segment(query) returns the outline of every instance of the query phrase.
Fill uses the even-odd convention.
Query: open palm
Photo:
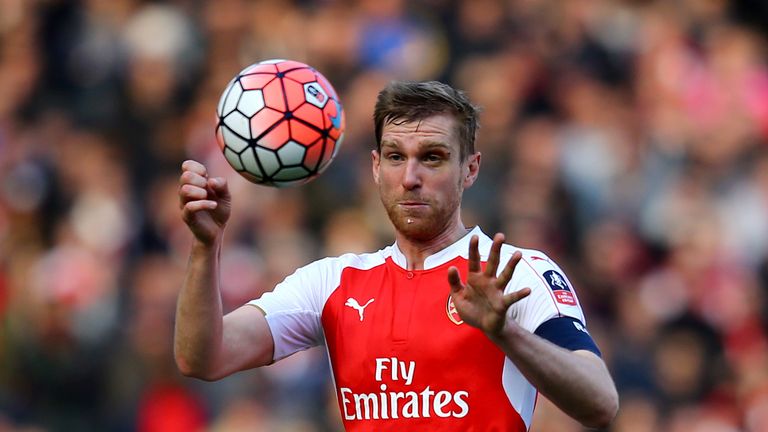
[[[466,284],[462,282],[457,267],[451,267],[448,272],[448,280],[451,287],[451,295],[457,311],[464,322],[478,328],[490,336],[500,334],[504,327],[506,320],[506,312],[511,305],[530,294],[530,288],[525,288],[509,294],[504,294],[504,290],[511,278],[515,268],[521,257],[521,252],[515,252],[497,277],[497,271],[499,264],[501,247],[504,241],[504,234],[495,234],[486,267],[482,269],[478,246],[479,240],[477,236],[470,238],[468,260],[468,271]]]

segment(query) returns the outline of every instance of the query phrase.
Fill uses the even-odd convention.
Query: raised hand
[[[505,239],[503,234],[497,233],[494,237],[487,263],[484,271],[481,266],[478,246],[479,240],[477,235],[470,238],[468,260],[468,272],[466,284],[462,282],[457,267],[451,267],[448,271],[448,279],[451,289],[451,296],[458,312],[463,321],[481,330],[491,337],[500,335],[506,323],[506,312],[511,305],[530,294],[530,288],[526,288],[504,295],[504,289],[511,279],[515,268],[522,256],[519,251],[514,253],[498,277],[496,276],[500,258],[501,247]]]
[[[206,167],[197,161],[187,160],[182,163],[182,172],[180,179],[179,195],[182,212],[182,218],[197,239],[204,244],[210,245],[220,238],[230,214],[231,206],[231,199],[226,180],[220,177],[209,178]]]

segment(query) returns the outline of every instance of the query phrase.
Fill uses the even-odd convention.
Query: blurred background
[[[376,92],[391,79],[440,79],[462,88],[484,109],[478,147],[484,156],[480,179],[465,195],[465,222],[506,233],[510,244],[544,250],[562,265],[579,292],[590,326],[618,385],[622,406],[611,432],[768,431],[768,7],[765,1],[687,0],[366,0],[282,1],[0,0],[0,431],[340,431],[325,351],[315,348],[274,365],[211,383],[181,377],[172,361],[172,337],[175,304],[191,239],[181,220],[176,193],[181,161],[194,157],[231,181],[235,206],[223,249],[223,298],[228,311],[263,293],[299,266],[326,255],[376,250],[393,242],[393,235],[370,178],[370,150],[374,145],[371,116]],[[347,137],[336,160],[320,178],[305,187],[279,191],[246,183],[227,166],[214,140],[215,106],[227,81],[245,66],[270,57],[306,61],[328,77],[340,93],[347,116]],[[583,430],[540,396],[532,432]]]

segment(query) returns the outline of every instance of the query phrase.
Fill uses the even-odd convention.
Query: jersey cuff
[[[579,350],[588,350],[601,357],[601,352],[587,331],[585,326],[578,320],[574,318],[565,316],[551,319],[541,324],[533,333],[561,347],[572,351]]]

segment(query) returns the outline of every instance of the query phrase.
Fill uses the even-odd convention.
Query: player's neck
[[[459,219],[437,235],[430,239],[425,241],[421,241],[408,237],[401,233],[397,233],[397,246],[406,259],[408,270],[423,270],[426,258],[440,251],[454,243],[466,235],[469,231]]]

